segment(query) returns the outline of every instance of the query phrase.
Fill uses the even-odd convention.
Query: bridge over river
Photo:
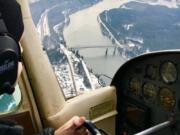
[[[114,45],[115,46],[109,45],[110,46],[104,45],[91,45],[87,46],[81,45],[77,45],[73,47],[69,47],[68,49],[72,51],[74,51],[78,53],[79,53],[79,50],[85,49],[89,49],[93,48],[91,49],[96,48],[105,48],[105,55],[107,56],[109,53],[108,54],[109,50],[111,55],[112,54],[115,55],[117,50],[118,46]]]

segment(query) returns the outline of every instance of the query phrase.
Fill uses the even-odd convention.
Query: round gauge
[[[150,79],[155,79],[157,74],[157,70],[155,66],[151,65],[147,65],[146,70],[146,76]]]
[[[177,77],[177,70],[175,65],[171,62],[167,62],[163,63],[160,70],[161,76],[164,82],[167,83],[171,83],[176,81]]]
[[[145,83],[143,86],[143,94],[145,98],[150,99],[156,99],[157,91],[155,85],[150,83]]]
[[[162,88],[160,91],[159,95],[159,99],[160,103],[164,109],[169,110],[173,108],[175,104],[175,99],[174,94],[170,89],[166,88]]]
[[[139,95],[141,88],[141,84],[140,80],[136,78],[132,78],[130,81],[129,86],[129,92],[133,94],[134,95]]]

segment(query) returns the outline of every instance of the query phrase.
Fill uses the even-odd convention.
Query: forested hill
[[[143,3],[135,2],[129,2],[116,9],[108,10],[110,11],[104,11],[104,12],[100,14],[100,17],[103,22],[112,33],[119,42],[124,45],[124,48],[120,51],[124,51],[128,57],[132,57],[133,56],[138,55],[147,51],[151,51],[165,49],[175,49],[180,48],[180,8],[169,8],[165,6],[157,5],[152,5]],[[109,35],[108,34],[102,26],[102,30],[105,35]]]

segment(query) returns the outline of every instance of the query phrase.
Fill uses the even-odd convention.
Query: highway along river
[[[101,32],[100,25],[98,22],[97,18],[99,14],[105,10],[108,10],[113,8],[117,8],[121,5],[128,1],[126,0],[103,0],[103,1],[89,8],[80,11],[75,13],[70,16],[70,24],[64,29],[64,33],[63,33],[68,47],[85,47],[94,46],[92,47],[101,46],[114,46],[111,41],[107,37],[103,36]],[[93,48],[79,49],[79,52],[81,56],[83,56],[85,61],[88,66],[92,68],[94,73],[101,74],[105,74],[111,77],[113,77],[113,76],[117,70],[125,61],[124,57],[123,59],[116,51],[116,53],[114,57],[113,54],[114,48],[109,48],[107,54],[107,56],[105,56],[107,47],[103,48]]]

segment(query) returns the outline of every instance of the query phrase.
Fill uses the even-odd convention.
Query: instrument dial
[[[150,83],[145,83],[143,86],[143,94],[145,98],[152,100],[156,99],[157,93],[156,86],[154,84]]]
[[[166,110],[170,110],[174,107],[175,103],[175,99],[174,94],[169,88],[162,88],[161,90],[160,88],[159,99],[160,103],[162,107]]]
[[[137,78],[133,78],[130,80],[129,87],[129,92],[133,94],[134,95],[139,95],[140,93],[141,87],[141,83],[139,79]]]
[[[173,64],[175,63],[170,62],[167,62],[163,63],[161,67],[160,72],[162,78],[165,83],[172,83],[176,81],[177,77],[177,70],[175,65]]]
[[[153,65],[147,65],[146,70],[146,76],[150,79],[154,80],[156,78],[157,74],[157,68]]]

